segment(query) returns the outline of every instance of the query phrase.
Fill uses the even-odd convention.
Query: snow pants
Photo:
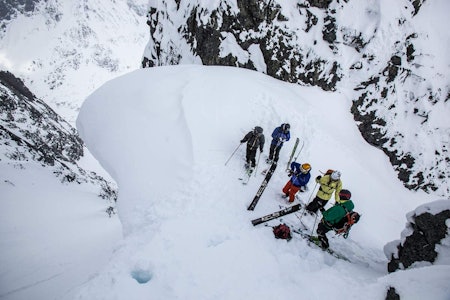
[[[327,239],[326,234],[326,233],[332,229],[330,228],[323,223],[323,219],[318,225],[318,227],[316,231],[318,235],[318,237],[321,242],[321,247],[325,249],[329,247],[328,237]]]
[[[246,160],[249,165],[254,168],[256,164],[256,156],[257,148],[246,147]]]
[[[323,209],[326,204],[328,201],[329,200],[324,200],[316,196],[311,202],[307,205],[306,210],[313,213],[317,213],[317,210],[322,209]]]
[[[299,191],[300,187],[296,186],[292,184],[291,180],[289,180],[286,184],[282,190],[283,193],[289,196],[289,202],[293,202],[295,200],[295,196],[298,191]]]
[[[269,158],[271,160],[275,160],[273,161],[277,162],[279,158],[279,154],[282,146],[280,145],[277,146],[277,144],[272,144],[270,145]]]

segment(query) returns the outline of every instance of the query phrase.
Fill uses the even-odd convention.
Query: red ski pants
[[[290,180],[286,183],[286,184],[282,190],[283,193],[287,195],[289,195],[289,202],[293,202],[295,200],[295,196],[298,191],[299,191],[300,187],[294,186]]]

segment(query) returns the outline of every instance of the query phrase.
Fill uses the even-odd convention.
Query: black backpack
[[[287,225],[283,224],[276,225],[278,226],[273,227],[273,232],[275,236],[275,238],[280,239],[285,239],[289,241],[292,237],[291,234],[290,229]]]

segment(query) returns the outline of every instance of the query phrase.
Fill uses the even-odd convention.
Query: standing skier
[[[279,158],[279,154],[280,150],[283,145],[284,142],[289,141],[290,137],[290,124],[286,123],[285,123],[280,126],[274,129],[273,133],[272,134],[272,140],[268,159],[266,161],[267,163],[271,163],[273,161],[277,162]]]
[[[340,204],[340,198],[339,194],[342,188],[342,182],[340,179],[341,173],[338,171],[332,171],[331,174],[326,174],[323,176],[317,176],[315,180],[320,186],[315,198],[307,205],[306,210],[311,213],[316,213],[319,208],[322,211],[334,192],[335,194],[335,202]]]
[[[308,163],[301,164],[296,162],[292,162],[290,167],[289,174],[291,177],[282,190],[286,197],[289,197],[289,201],[290,203],[294,201],[296,193],[300,190],[301,192],[306,191],[307,187],[307,183],[309,182],[311,176],[310,172],[311,168],[310,164]]]
[[[354,203],[350,200],[351,196],[351,192],[343,188],[339,193],[340,199],[341,201],[332,207],[322,213],[323,217],[321,221],[318,226],[317,230],[318,238],[321,243],[321,247],[326,250],[329,246],[328,239],[325,234],[330,230],[334,230],[337,234],[344,234],[344,238],[347,238],[349,231],[351,226],[359,221],[360,216],[357,212],[353,212],[354,207]]]
[[[262,127],[256,126],[252,131],[248,132],[240,142],[242,143],[247,142],[246,155],[246,167],[251,173],[255,167],[256,163],[255,157],[258,147],[262,153],[265,141]]]

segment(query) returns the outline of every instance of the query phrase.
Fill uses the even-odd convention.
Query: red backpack
[[[348,212],[344,218],[346,219],[346,221],[342,227],[338,229],[335,229],[336,234],[343,234],[344,238],[347,238],[350,230],[352,226],[358,222],[360,218],[360,214],[356,212],[352,211],[353,212]]]
[[[276,225],[278,226],[273,227],[273,232],[275,236],[275,238],[280,239],[285,239],[289,241],[292,237],[291,234],[290,229],[287,225],[283,224]]]
[[[326,175],[331,175],[334,171],[335,170],[329,169],[323,174]]]

